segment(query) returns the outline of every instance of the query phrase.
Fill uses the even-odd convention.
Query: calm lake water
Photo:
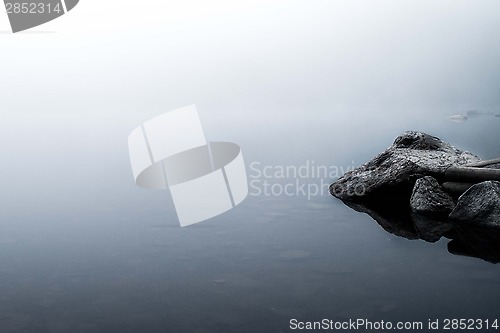
[[[361,318],[376,321],[423,321],[439,318],[478,318],[494,320],[498,317],[500,266],[475,258],[453,255],[448,252],[446,238],[431,244],[418,239],[411,241],[388,233],[367,215],[352,210],[326,193],[308,198],[303,195],[251,195],[238,207],[220,216],[190,227],[180,229],[168,191],[144,191],[134,185],[129,165],[126,138],[135,123],[117,124],[113,133],[98,149],[86,130],[103,139],[108,133],[105,126],[97,127],[92,123],[77,125],[80,130],[72,134],[72,145],[51,149],[58,135],[40,141],[38,152],[31,149],[29,158],[20,150],[6,152],[14,160],[5,166],[12,176],[4,178],[0,247],[0,332],[290,332],[289,320],[313,321],[325,318],[341,321]],[[390,144],[412,121],[414,129],[427,131],[486,158],[500,156],[499,137],[500,118],[489,116],[473,118],[461,123],[450,122],[442,116],[396,120],[389,126],[381,117],[371,131],[369,126],[337,125],[333,112],[314,117],[310,120],[264,126],[257,137],[251,128],[220,133],[220,137],[241,144],[251,181],[256,175],[255,166],[301,166],[306,164],[353,167],[368,160]],[[330,183],[333,179],[311,176],[305,183]],[[272,183],[286,184],[296,179],[267,179]]]
[[[0,15],[0,333],[222,333],[291,332],[290,319],[302,321],[365,319],[376,321],[422,321],[450,318],[493,319],[499,318],[500,266],[475,257],[450,254],[446,238],[433,243],[399,237],[387,232],[368,215],[354,211],[328,194],[325,187],[341,174],[257,177],[259,172],[281,168],[326,167],[341,171],[363,164],[392,144],[393,140],[406,130],[424,131],[487,159],[500,156],[500,63],[500,1],[380,1],[198,0],[136,2],[119,0],[83,1],[68,15],[22,34],[11,34],[7,15]],[[195,103],[208,141],[228,141],[240,144],[250,181],[257,181],[244,202],[231,211],[202,223],[180,229],[169,192],[138,189],[133,180],[127,145],[128,134],[142,123],[164,112]],[[256,195],[265,181],[298,190],[296,195]],[[456,123],[447,118],[473,109],[493,113]],[[300,189],[312,185],[309,197]]]

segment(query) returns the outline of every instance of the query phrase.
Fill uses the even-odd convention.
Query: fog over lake
[[[423,321],[439,318],[497,318],[500,267],[481,259],[448,253],[446,238],[434,243],[405,239],[388,233],[367,215],[354,211],[326,193],[324,185],[335,181],[332,172],[359,166],[389,146],[405,130],[425,131],[485,159],[500,157],[500,26],[500,1],[338,1],[324,0],[302,1],[147,1],[143,2],[82,0],[79,6],[61,18],[25,33],[9,34],[8,18],[0,15],[0,147],[0,332],[290,332],[289,320],[353,319]],[[135,127],[160,114],[192,103],[197,106],[207,140],[235,142],[241,147],[250,181],[256,181],[246,200],[231,211],[196,225],[180,228],[169,191],[146,191],[134,185],[126,138]],[[290,193],[257,193],[265,179],[269,184],[289,185]],[[303,165],[308,172],[305,178],[297,174]],[[311,174],[313,168],[329,171]],[[280,168],[286,171],[282,178],[277,172]]]

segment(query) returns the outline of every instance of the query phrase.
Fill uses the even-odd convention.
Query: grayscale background
[[[403,239],[385,232],[369,216],[354,212],[330,196],[300,197],[248,197],[242,204],[223,215],[188,228],[180,229],[169,192],[141,190],[134,184],[127,149],[127,136],[133,128],[163,112],[196,103],[208,141],[228,141],[240,144],[247,166],[254,160],[266,165],[300,165],[312,160],[318,165],[359,165],[389,146],[397,135],[409,129],[426,131],[484,158],[500,157],[500,118],[491,116],[451,123],[447,117],[474,109],[500,114],[500,26],[498,1],[395,1],[270,0],[234,1],[172,1],[84,0],[65,16],[26,32],[12,35],[6,14],[0,14],[0,332],[289,332],[288,321],[292,318],[303,320],[362,318],[391,321],[436,318],[495,318],[498,314],[500,267],[481,260],[449,254],[444,239],[434,244]]]

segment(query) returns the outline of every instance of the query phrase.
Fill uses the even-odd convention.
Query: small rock
[[[500,227],[500,182],[496,181],[486,181],[475,185],[470,188],[464,194],[460,196],[457,204],[449,216],[451,220],[456,221],[473,223],[486,226]]]
[[[455,204],[452,197],[442,189],[436,179],[430,176],[425,176],[427,177],[420,178],[416,181],[410,201],[410,206],[413,211],[420,214],[439,214],[444,213],[449,214],[455,206]]]
[[[469,119],[467,116],[463,115],[456,114],[458,115],[453,115],[448,118],[449,119],[452,121],[457,122],[463,122]]]

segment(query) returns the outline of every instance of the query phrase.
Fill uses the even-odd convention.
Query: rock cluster
[[[468,152],[459,150],[435,137],[421,132],[409,131],[398,137],[390,147],[367,163],[345,174],[329,187],[331,194],[343,200],[356,201],[361,197],[377,195],[377,191],[392,192],[398,196],[402,188],[412,188],[417,179],[426,176],[436,176],[442,174],[450,167],[479,162],[480,158]]]
[[[435,137],[424,133],[410,131],[399,136],[389,148],[365,164],[345,174],[329,187],[331,194],[340,199],[351,208],[369,214],[387,231],[400,236],[411,239],[419,238],[433,243],[443,237],[452,239],[448,250],[453,253],[467,253],[494,262],[500,262],[500,181],[490,180],[473,183],[447,183],[445,178],[448,168],[469,166],[498,169],[499,164],[491,164],[468,152],[462,151]],[[485,232],[499,238],[487,243],[498,249],[498,253],[491,253],[490,245],[486,254],[479,251],[484,248],[476,235],[485,235],[484,229],[492,230],[492,226],[496,231]],[[475,236],[466,237],[467,234]]]
[[[458,149],[434,136],[419,132],[409,131],[396,138],[393,144],[386,150],[367,163],[345,174],[329,187],[331,194],[344,201],[363,203],[376,201],[379,206],[382,198],[396,198],[400,202],[406,202],[414,213],[430,216],[438,216],[449,215],[450,220],[453,220],[500,227],[500,183],[496,181],[487,181],[476,184],[469,188],[456,200],[451,193],[441,186],[440,181],[448,168],[458,166],[473,165],[481,162],[480,158],[473,154]],[[387,200],[394,203],[394,200]]]
[[[453,199],[439,184],[436,179],[427,176],[416,181],[410,201],[410,207],[413,212],[431,216],[443,213],[447,213],[450,220],[496,227],[500,227],[500,182],[496,181],[486,181],[473,185],[462,194],[455,203]]]

